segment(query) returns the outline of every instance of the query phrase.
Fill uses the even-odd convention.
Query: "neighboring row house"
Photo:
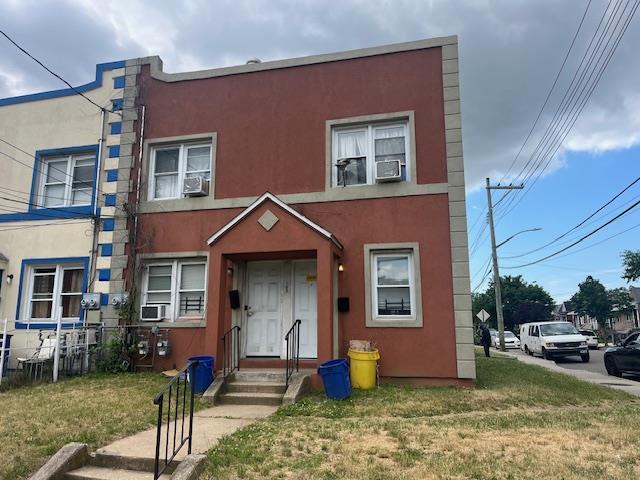
[[[124,258],[124,242],[115,248],[113,239],[121,234],[126,222],[117,218],[115,205],[128,195],[129,182],[119,182],[121,172],[128,176],[130,164],[122,164],[120,154],[125,61],[97,65],[95,81],[79,87],[34,94],[0,100],[0,305],[0,319],[8,319],[7,329],[13,336],[10,366],[15,368],[15,357],[32,355],[30,351],[20,350],[27,345],[37,346],[39,333],[55,328],[60,313],[63,327],[71,327],[86,323],[118,323],[117,313],[110,306],[110,293],[123,293],[122,271],[126,263],[112,264],[112,259]],[[90,310],[81,309],[82,295],[88,292],[96,293]]]
[[[105,91],[100,104],[117,95],[124,99],[118,138],[105,135],[104,147],[95,154],[103,163],[95,182],[103,189],[93,193],[103,219],[91,244],[91,219],[64,232],[65,238],[53,233],[43,240],[45,252],[28,252],[19,257],[0,240],[0,247],[20,285],[33,274],[15,268],[23,257],[87,257],[82,290],[115,295],[127,291],[134,306],[131,321],[166,329],[170,353],[157,361],[158,369],[183,365],[188,357],[199,354],[222,355],[221,336],[236,330],[241,367],[283,368],[286,353],[284,336],[299,319],[302,366],[314,367],[329,359],[345,355],[351,339],[371,340],[381,351],[380,375],[386,379],[421,384],[470,384],[475,379],[460,108],[457,37],[445,37],[402,44],[264,63],[255,59],[241,66],[174,74],[164,73],[158,56],[127,61],[124,70],[111,71],[125,89]],[[94,140],[63,137],[51,127],[47,143],[34,135],[25,140],[22,126],[30,127],[31,116],[15,125],[7,136],[34,150],[98,143],[101,116],[80,97],[66,97],[93,119],[95,127],[65,125],[65,132],[83,132]],[[27,302],[12,286],[9,308]],[[29,249],[24,235],[18,243]],[[113,113],[103,125],[107,130]]]

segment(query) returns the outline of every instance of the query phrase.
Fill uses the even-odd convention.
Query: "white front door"
[[[269,356],[280,357],[282,340],[282,304],[281,300],[283,273],[283,261],[269,261],[265,262],[248,262],[248,290],[246,344],[246,356]]]
[[[293,271],[294,285],[293,308],[293,320],[297,319],[301,319],[300,334],[300,358],[317,358],[317,279],[316,260],[311,261],[298,261],[294,262]]]

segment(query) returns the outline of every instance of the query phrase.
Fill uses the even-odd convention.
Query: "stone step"
[[[277,382],[257,382],[233,381],[227,384],[227,392],[232,393],[271,393],[284,394],[286,390],[286,384]]]
[[[240,392],[236,393],[226,393],[220,396],[220,403],[224,404],[247,405],[271,405],[278,406],[282,404],[283,394],[277,393],[253,393]]]
[[[133,470],[138,471],[149,472],[154,470],[155,462],[154,458],[146,457],[135,457],[120,455],[99,449],[95,454],[90,455],[88,464],[92,466],[105,468]],[[180,462],[173,460],[166,470],[167,473],[172,473]]]
[[[153,480],[154,476],[152,472],[144,472],[135,470],[115,469],[93,466],[89,465],[66,473],[64,477],[67,480],[112,480],[116,479],[121,480]],[[170,480],[172,475],[166,473],[158,477],[162,480]]]
[[[266,370],[257,370],[251,369],[249,370],[242,370],[234,372],[233,376],[231,380],[241,382],[266,382],[285,383],[285,375],[284,370],[276,370],[272,371]]]

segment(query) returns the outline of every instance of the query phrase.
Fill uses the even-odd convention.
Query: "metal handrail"
[[[156,442],[154,469],[154,480],[158,479],[165,471],[186,443],[189,455],[192,451],[194,396],[198,360],[192,360],[171,379],[154,398],[153,403],[158,406]],[[162,432],[163,426],[166,426],[164,457],[161,465],[161,456]],[[187,412],[187,389],[189,390],[188,405],[188,433],[185,438],[185,416]],[[165,399],[168,399],[168,407],[166,411],[166,423],[164,413],[163,415]],[[173,443],[170,451],[171,426],[173,422]],[[178,427],[180,421],[180,441],[176,446]],[[172,418],[172,396],[175,400]]]
[[[297,318],[285,336],[286,348],[286,376],[285,380],[286,388],[288,388],[289,382],[295,368],[295,372],[299,371],[299,361],[300,339],[300,330],[301,320]]]
[[[236,370],[240,371],[239,359],[240,361],[240,337],[241,327],[236,325],[230,329],[221,337],[222,345],[222,363],[223,377],[225,378]],[[235,341],[235,350],[234,347],[234,339]]]

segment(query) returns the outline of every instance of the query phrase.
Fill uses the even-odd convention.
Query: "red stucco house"
[[[286,333],[299,318],[301,365],[312,368],[329,359],[345,356],[351,339],[372,340],[380,350],[380,375],[384,380],[426,384],[472,384],[475,374],[469,281],[460,109],[457,36],[330,54],[184,73],[164,73],[159,57],[127,61],[123,122],[133,125],[134,142],[131,153],[133,187],[128,203],[137,205],[137,221],[128,220],[135,242],[128,244],[127,284],[146,322],[159,315],[158,326],[169,329],[170,355],[160,361],[158,367],[182,366],[189,356],[200,354],[222,356],[221,336],[237,325],[240,362],[243,367],[284,367]]]

